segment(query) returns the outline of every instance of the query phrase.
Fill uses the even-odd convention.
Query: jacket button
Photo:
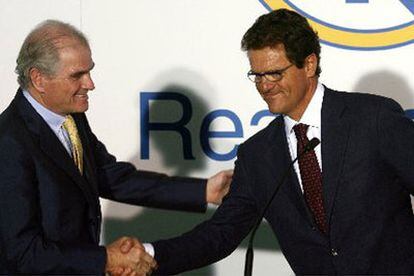
[[[333,257],[338,256],[338,252],[334,249],[332,247],[331,252],[332,256],[335,256]]]

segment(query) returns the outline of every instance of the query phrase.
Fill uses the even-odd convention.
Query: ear
[[[304,65],[306,72],[307,77],[314,77],[316,73],[318,62],[316,55],[313,53],[306,57],[305,61],[305,65]]]
[[[31,68],[29,72],[29,74],[32,86],[41,94],[43,94],[45,89],[44,88],[45,83],[46,79],[45,76],[39,69],[35,68]]]

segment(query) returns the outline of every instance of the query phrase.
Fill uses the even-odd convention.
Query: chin
[[[273,113],[277,113],[280,114],[281,112],[280,108],[274,107],[273,107],[270,105],[268,105],[268,108],[269,112]]]
[[[86,107],[81,107],[74,109],[73,109],[71,113],[83,113],[87,111],[88,110],[88,106],[84,106]]]
[[[79,108],[80,112],[86,112],[88,110],[89,106],[88,102],[85,103]]]
[[[283,102],[274,100],[268,100],[266,102],[268,106],[268,110],[272,113],[282,113],[283,109],[284,109],[283,106],[284,106]]]

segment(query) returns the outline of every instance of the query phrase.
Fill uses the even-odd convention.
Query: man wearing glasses
[[[260,95],[268,105],[270,112],[282,114],[262,130],[239,146],[232,186],[229,193],[211,219],[178,238],[154,242],[155,258],[159,266],[155,273],[163,274],[176,273],[213,263],[229,255],[247,235],[261,215],[273,192],[280,185],[280,189],[264,214],[278,239],[281,249],[295,274],[414,274],[414,220],[410,197],[414,190],[414,125],[404,114],[400,106],[392,99],[366,94],[338,92],[323,86],[318,80],[320,73],[320,46],[317,35],[303,16],[292,11],[280,9],[261,16],[245,34],[242,41],[242,49],[246,51],[251,67],[248,77],[254,82]],[[314,149],[303,154],[304,148],[313,137],[319,139],[322,143]],[[299,161],[290,166],[298,155]],[[283,182],[283,174],[290,172]]]

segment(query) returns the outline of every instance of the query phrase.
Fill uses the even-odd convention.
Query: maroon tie
[[[327,233],[327,227],[325,218],[325,214],[323,202],[322,187],[322,177],[320,169],[314,149],[304,154],[298,160],[305,199],[314,217],[316,223],[318,227],[323,233]],[[302,153],[304,148],[309,142],[306,133],[309,125],[299,124],[293,127],[298,141],[297,144],[297,153],[298,155]]]

